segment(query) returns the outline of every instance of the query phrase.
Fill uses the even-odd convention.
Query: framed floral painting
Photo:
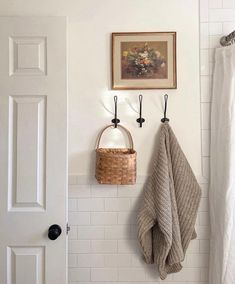
[[[177,87],[176,70],[176,32],[140,32],[134,33],[112,33],[112,89],[174,89]]]

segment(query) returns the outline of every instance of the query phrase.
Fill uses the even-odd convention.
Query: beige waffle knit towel
[[[156,264],[161,279],[165,279],[168,273],[172,273],[180,271],[182,267],[181,263],[184,259],[186,251],[191,239],[196,238],[196,234],[194,228],[201,195],[201,190],[189,164],[179,145],[177,140],[169,124],[166,122],[161,126],[160,135],[160,143],[157,158],[153,167],[153,172],[145,186],[144,191],[144,198],[142,206],[138,216],[138,236],[146,262]]]

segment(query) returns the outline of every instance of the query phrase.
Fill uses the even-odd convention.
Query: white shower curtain
[[[210,262],[209,277],[209,284],[235,284],[235,44],[227,47],[217,48],[215,56],[215,66],[213,80],[212,110],[211,113],[211,159],[210,190],[209,194],[210,206],[211,230]]]

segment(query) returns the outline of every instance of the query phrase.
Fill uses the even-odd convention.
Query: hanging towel
[[[180,147],[176,138],[169,124],[166,122],[161,126],[160,133],[160,143],[152,174],[149,178],[144,188],[144,199],[138,215],[138,238],[142,248],[146,263],[153,263],[157,266],[161,279],[165,279],[168,273],[172,273],[180,271],[182,267],[181,263],[184,259],[190,240],[196,238],[196,233],[194,228],[201,195],[201,190],[186,158]]]

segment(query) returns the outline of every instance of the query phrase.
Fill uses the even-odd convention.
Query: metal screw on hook
[[[121,122],[120,121],[117,117],[117,103],[118,99],[117,96],[114,96],[115,111],[115,115],[111,122],[114,123],[114,127],[117,128],[117,124]]]
[[[143,119],[142,116],[142,105],[143,97],[140,93],[139,98],[140,107],[139,109],[139,113],[140,117],[136,120],[139,124],[141,128],[142,126],[142,125],[145,121],[144,117]]]

